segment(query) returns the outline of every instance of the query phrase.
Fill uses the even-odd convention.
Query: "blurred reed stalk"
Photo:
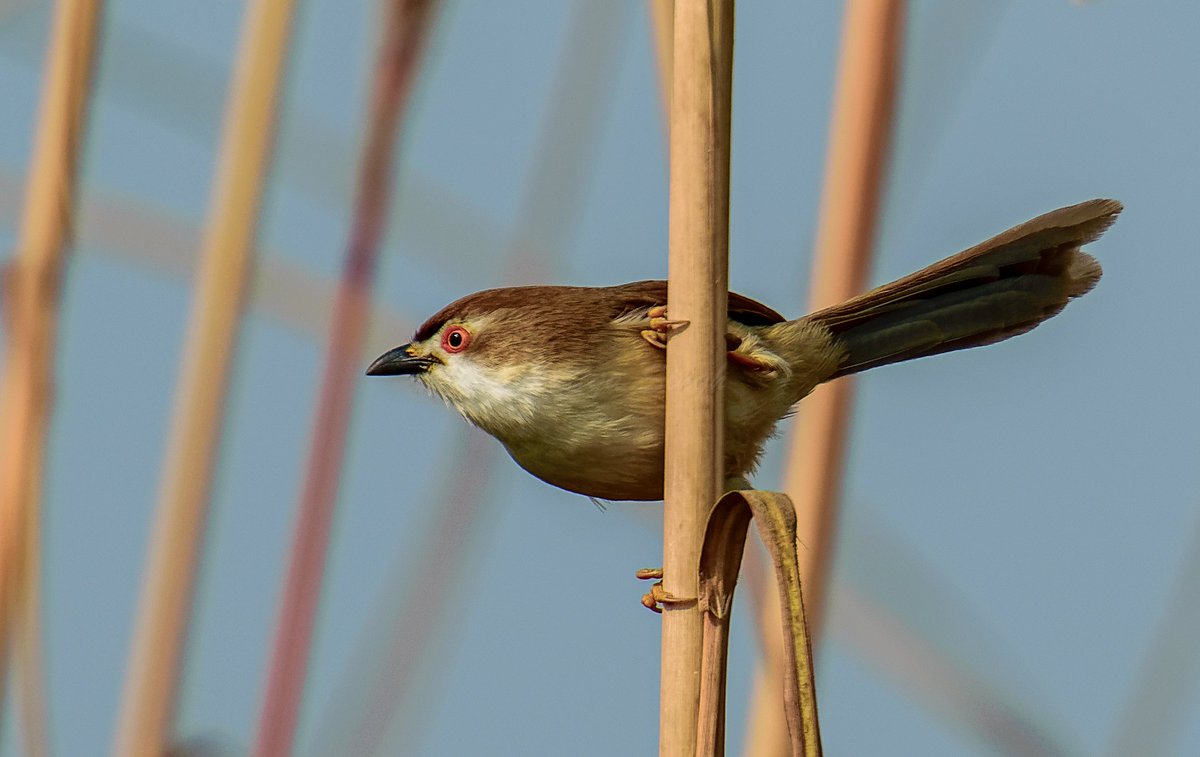
[[[708,514],[723,484],[723,411],[728,254],[729,159],[734,8],[733,0],[681,0],[675,7],[673,80],[671,104],[669,230],[669,318],[690,322],[688,327],[673,334],[666,355],[666,424],[665,435],[663,591],[672,601],[664,602],[662,620],[662,666],[660,698],[660,756],[689,757],[696,754],[702,623],[697,603],[699,558]]]
[[[228,72],[207,57],[188,50],[153,31],[130,23],[112,23],[105,30],[106,53],[104,67],[106,101],[125,108],[202,147],[210,141],[207,122],[196,114],[217,112],[225,98]],[[506,233],[498,222],[466,200],[454,190],[418,167],[406,168],[404,200],[393,204],[394,225],[399,240],[440,270],[457,271],[466,263],[462,251],[489,248]],[[281,132],[272,169],[273,183],[295,189],[312,202],[331,208],[351,207],[359,140],[351,140],[298,98],[289,105],[289,127]],[[95,202],[106,196],[140,214],[146,222],[169,217],[155,202],[107,194],[94,186],[85,193],[80,224],[103,213],[93,211]],[[11,34],[6,37],[2,58],[23,67],[30,65],[32,44]],[[12,204],[5,201],[10,180],[0,165],[0,221],[12,216]],[[163,259],[177,258],[185,252],[171,247],[158,252]],[[146,248],[149,240],[117,232],[125,240]],[[260,264],[273,265],[272,256],[260,249]],[[253,286],[253,296],[259,296],[259,286],[271,276],[263,274]],[[123,254],[123,248],[114,246],[99,251],[109,254]],[[322,318],[322,341],[328,324],[329,307]],[[486,266],[489,260],[469,260],[474,267]],[[150,67],[157,73],[153,78],[144,74]]]
[[[16,254],[4,273],[4,313],[8,331],[0,409],[0,706],[6,689],[7,665],[12,654],[20,680],[20,707],[25,754],[40,755],[48,752],[40,623],[40,505],[46,441],[53,394],[52,375],[61,288],[74,219],[77,173],[91,89],[94,52],[102,5],[99,0],[61,0],[56,5],[45,65],[45,75]]]
[[[829,618],[841,644],[893,682],[895,689],[980,746],[985,753],[1026,757],[1072,757],[1088,753],[1072,745],[1063,727],[1052,727],[1048,710],[1039,710],[1025,693],[1037,691],[1036,682],[1030,682],[1026,690],[1006,691],[970,665],[965,664],[900,615],[889,611],[885,604],[861,591],[860,587],[841,583],[840,579],[834,582],[839,594],[836,608]],[[1145,752],[1136,751],[1121,754],[1170,754],[1166,752]]]
[[[864,289],[875,237],[900,60],[905,6],[904,0],[847,0],[822,202],[810,293],[809,311],[829,306],[856,295]],[[819,640],[835,532],[837,508],[843,471],[853,384],[845,379],[818,387],[801,405],[789,450],[784,489],[796,504],[801,572],[813,636]],[[786,753],[787,727],[777,704],[782,683],[778,673],[780,640],[776,636],[764,650],[765,669],[756,676],[746,754],[753,757]],[[774,596],[764,598],[762,627],[772,635],[780,626]]]
[[[647,0],[653,34],[661,102],[663,107],[663,123],[665,131],[669,131],[671,108],[671,91],[673,79],[674,8],[675,0]]]
[[[293,0],[255,0],[248,5],[224,123],[221,152],[212,190],[209,225],[206,231],[155,521],[150,544],[113,753],[125,757],[158,757],[169,744],[196,575],[205,530],[211,482],[224,415],[231,365],[247,291],[259,212],[272,151],[279,91],[283,77],[293,13]]]
[[[1137,754],[1177,754],[1188,728],[1188,702],[1194,702],[1198,686],[1197,675],[1200,670],[1200,649],[1195,640],[1200,627],[1200,542],[1200,517],[1181,553],[1174,584],[1164,603],[1164,612],[1158,620],[1131,685],[1127,701],[1116,719],[1114,730],[1103,753],[1107,757]]]
[[[463,425],[443,456],[443,485],[429,501],[439,503],[417,553],[398,559],[377,604],[381,607],[365,638],[358,642],[354,661],[343,677],[332,709],[321,717],[317,744],[308,754],[385,754],[391,736],[402,733],[410,750],[420,723],[414,713],[414,692],[428,698],[430,661],[439,657],[440,632],[453,605],[460,598],[471,560],[469,549],[485,534],[492,512],[484,506],[496,491],[491,483],[502,456],[493,439]],[[628,20],[622,4],[579,3],[574,6],[537,140],[515,227],[502,254],[501,283],[553,279],[562,266],[560,251],[570,246],[572,231],[577,223],[606,108],[614,90],[612,84],[619,61],[622,34]],[[450,474],[462,459],[472,460],[471,477]],[[489,252],[443,240],[446,252]]]
[[[328,755],[388,755],[389,735],[402,734],[409,752],[421,737],[413,731],[421,725],[413,715],[414,694],[430,697],[429,669],[437,667],[443,651],[437,648],[449,610],[460,597],[469,570],[471,546],[478,544],[486,525],[493,521],[483,506],[495,491],[492,479],[500,458],[492,440],[477,430],[464,428],[456,436],[443,460],[441,480],[448,482],[428,502],[436,503],[436,516],[417,553],[397,562],[356,647],[353,661],[343,675],[329,711],[322,713],[316,733],[316,744],[306,748],[305,753],[317,757]],[[460,460],[472,460],[472,476],[455,476]]]
[[[431,0],[395,0],[386,6],[386,17],[375,70],[366,139],[361,157],[356,210],[328,342],[321,392],[311,439],[305,481],[277,626],[254,753],[260,757],[280,757],[291,754],[302,695],[342,463],[355,379],[362,374],[361,358],[380,243],[385,229],[393,169],[393,153],[400,120],[409,97],[435,3]]]

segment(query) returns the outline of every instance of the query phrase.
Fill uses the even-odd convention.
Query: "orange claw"
[[[641,335],[648,343],[657,348],[665,349],[667,341],[673,332],[683,329],[690,323],[685,320],[677,320],[673,321],[666,318],[667,309],[665,305],[651,307],[647,312],[650,328],[640,331]]]
[[[652,588],[652,591],[644,594],[641,599],[641,604],[648,609],[658,614],[662,614],[662,610]],[[654,588],[660,589],[662,584],[655,584]]]
[[[662,582],[663,572],[661,568],[649,568],[638,570],[635,575],[640,580],[650,580],[657,579],[648,592],[642,596],[641,603],[648,609],[661,614],[663,605],[687,604],[697,601],[677,597],[664,590]]]

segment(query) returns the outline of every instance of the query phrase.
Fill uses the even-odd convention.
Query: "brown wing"
[[[728,292],[728,318],[747,326],[769,325],[787,320],[782,315],[765,305],[748,297],[732,292]],[[633,310],[658,305],[667,304],[667,282],[663,280],[645,280],[612,287],[619,290],[627,297],[622,298],[626,306],[626,310]]]

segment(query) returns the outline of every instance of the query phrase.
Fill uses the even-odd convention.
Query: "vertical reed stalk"
[[[5,311],[8,334],[0,408],[0,692],[6,689],[5,673],[10,653],[20,656],[22,732],[27,754],[38,755],[47,750],[40,648],[40,500],[46,439],[52,400],[52,373],[61,286],[66,262],[66,250],[73,227],[78,158],[81,149],[90,90],[95,45],[102,3],[97,0],[74,0],[57,2],[45,67],[45,75],[16,256],[5,274]]]
[[[663,126],[669,128],[671,108],[671,91],[673,84],[674,0],[648,0],[648,6],[651,18],[651,24],[654,37],[654,46],[659,77],[660,92],[663,109]]]
[[[889,138],[904,23],[905,0],[847,0],[822,202],[810,295],[810,311],[840,302],[864,290],[874,240]],[[790,447],[784,488],[796,505],[803,583],[813,637],[819,639],[835,525],[853,384],[845,379],[819,387],[802,404]],[[746,753],[752,757],[778,754],[778,745],[787,743],[781,713],[756,710],[749,715],[754,725]],[[766,597],[762,625],[768,633],[779,627],[777,602]],[[774,708],[778,689],[753,695],[757,705]],[[777,687],[779,676],[769,670],[757,677],[760,686]],[[763,656],[768,662],[780,659],[773,649]]]
[[[663,611],[660,755],[674,757],[696,754],[702,619],[697,605],[699,556],[708,512],[718,496],[723,476],[722,432],[727,283],[729,151],[734,7],[732,0],[681,0],[675,5],[674,52],[670,145],[669,302],[670,319],[687,321],[689,326],[673,335],[667,353],[666,432],[663,588],[669,599]]]
[[[205,238],[154,527],[151,538],[114,749],[120,757],[159,757],[168,743],[178,694],[180,672],[201,545],[204,536],[211,481],[223,419],[232,358],[247,290],[259,211],[271,155],[278,96],[284,69],[293,12],[293,0],[253,0],[247,8],[222,139],[222,147],[210,203],[210,219]]]
[[[395,0],[388,4],[383,37],[377,59],[365,145],[361,158],[358,195],[354,223],[347,251],[328,344],[321,393],[311,439],[305,481],[277,627],[255,750],[258,757],[282,757],[292,752],[328,544],[356,378],[362,373],[360,363],[380,242],[385,229],[397,128],[409,95],[434,4],[431,0]]]
[[[445,476],[446,486],[430,500],[440,504],[417,553],[399,561],[381,593],[381,619],[357,645],[355,661],[343,678],[334,707],[319,721],[317,743],[306,750],[309,754],[374,754],[385,748],[393,733],[414,739],[413,694],[428,695],[427,679],[447,611],[462,592],[469,550],[491,522],[486,505],[490,483],[499,462],[498,448],[484,434],[463,429],[448,460],[472,460],[472,477]],[[502,280],[553,279],[562,262],[553,252],[567,246],[577,221],[603,115],[611,95],[613,77],[619,58],[626,13],[620,4],[584,3],[575,5],[536,142],[539,146],[523,189],[518,220],[505,249]]]
[[[888,148],[903,29],[904,0],[848,0],[822,203],[811,286],[809,307],[813,310],[839,303],[863,291],[872,254]],[[802,569],[814,630],[819,632],[835,525],[853,383],[846,380],[822,386],[803,402],[790,448],[785,488],[795,502],[799,519],[799,537],[808,559]]]

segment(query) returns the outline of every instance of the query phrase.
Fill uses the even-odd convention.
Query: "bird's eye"
[[[442,340],[442,346],[445,351],[449,353],[457,353],[463,351],[468,345],[470,341],[470,334],[463,326],[453,326],[444,333]]]

